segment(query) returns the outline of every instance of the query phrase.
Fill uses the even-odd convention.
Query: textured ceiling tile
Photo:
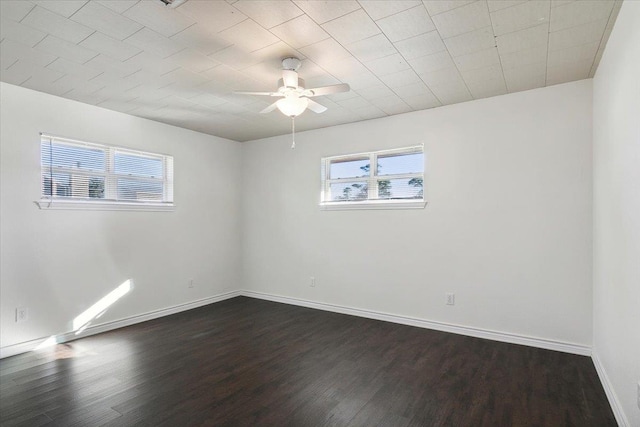
[[[323,68],[334,76],[342,81],[347,81],[358,75],[365,74],[369,72],[365,66],[356,59],[352,57],[349,57],[329,64],[325,64]]]
[[[572,62],[567,62],[557,66],[548,65],[547,72],[546,85],[552,85],[588,78],[593,60],[582,60],[584,61]]]
[[[124,61],[124,62],[141,69],[159,75],[165,74],[178,68],[178,65],[151,53],[147,52],[142,52],[138,54]]]
[[[240,23],[219,33],[220,36],[227,41],[234,44],[235,46],[248,52],[260,49],[277,42],[278,38],[260,26],[252,20],[248,19]]]
[[[355,76],[349,80],[344,82],[349,84],[352,90],[359,90],[364,89],[375,86],[381,85],[382,83],[378,77],[371,72],[367,72],[367,73]]]
[[[487,6],[485,1],[478,1],[473,3],[442,13],[432,17],[434,24],[443,38],[448,38],[492,25]]]
[[[298,48],[316,43],[330,37],[322,28],[306,15],[303,15],[290,21],[284,23],[271,29],[271,31],[282,40],[293,47]]]
[[[359,96],[340,101],[336,101],[338,102],[336,103],[345,108],[350,109],[362,108],[365,107],[370,106],[370,102]]]
[[[66,41],[50,35],[49,35],[34,47],[38,50],[41,50],[66,59],[81,63],[84,63],[97,56],[99,53],[92,50]]]
[[[461,74],[465,82],[470,89],[472,85],[491,80],[496,80],[503,79],[503,72],[502,68],[499,63],[491,66],[465,71],[461,71]]]
[[[210,69],[219,65],[220,63],[207,56],[190,49],[186,49],[166,58],[167,60],[175,63],[184,68],[197,73]]]
[[[523,30],[510,33],[496,37],[496,41],[499,52],[502,54],[513,52],[520,51],[542,45],[547,46],[549,34],[547,24],[543,24]]]
[[[126,39],[126,43],[133,45],[144,51],[154,54],[163,58],[170,56],[185,48],[185,46],[174,40],[165,37],[147,28],[143,28],[130,37]]]
[[[231,43],[223,39],[216,34],[208,30],[206,26],[201,24],[196,24],[171,37],[171,39],[191,48],[205,55],[209,55],[228,47],[233,43]]]
[[[234,3],[234,7],[236,8],[265,28],[270,28],[283,23],[303,14],[303,11],[289,0],[271,1],[242,0]]]
[[[205,25],[208,31],[213,32],[219,32],[231,27],[247,19],[247,16],[234,7],[225,2],[217,1],[188,1],[176,9],[177,12]]]
[[[601,19],[603,20],[596,21],[562,30],[549,33],[549,50],[559,50],[587,43],[601,40],[608,21],[608,19]]]
[[[493,12],[502,9],[510,7],[523,3],[529,0],[487,0],[489,12]]]
[[[532,48],[500,55],[501,61],[503,68],[509,68],[525,66],[531,64],[541,63],[546,63],[547,59],[547,46],[543,45],[540,45]]]
[[[551,15],[550,31],[553,32],[572,27],[582,24],[608,18],[615,2],[609,0],[601,1],[591,0],[589,1],[577,1],[552,8]]]
[[[492,27],[490,26],[445,39],[444,42],[448,50],[452,56],[458,56],[490,48],[496,46],[496,41],[494,36]]]
[[[532,27],[549,22],[550,6],[549,0],[538,0],[527,2],[491,13],[491,18],[493,23],[494,33],[497,36]]]
[[[42,67],[41,65],[25,60],[19,60],[6,70],[2,70],[1,73],[2,80],[8,82],[18,85],[22,84],[26,81],[33,78],[42,82],[52,82],[62,77],[64,74],[60,72]]]
[[[445,46],[437,31],[431,31],[431,32],[403,40],[399,41],[394,44],[397,49],[403,56],[407,60],[424,56],[446,50]]]
[[[500,64],[498,52],[496,48],[492,48],[485,50],[476,52],[460,56],[454,58],[454,61],[461,72],[474,69],[487,67],[493,65]]]
[[[329,64],[335,61],[351,56],[348,51],[333,39],[329,38],[329,39],[324,40],[302,48],[300,50],[304,55],[308,57],[316,63],[321,66],[325,64]]]
[[[409,64],[404,60],[400,54],[396,54],[374,60],[366,63],[367,68],[378,76],[399,72],[410,68]]]
[[[2,0],[0,3],[0,16],[5,19],[9,19],[18,22],[22,20],[35,6],[33,2],[25,0]]]
[[[425,73],[421,74],[420,73],[420,77],[429,87],[455,83],[461,78],[460,74],[456,67],[451,67]]]
[[[142,69],[134,63],[117,61],[104,55],[100,54],[84,64],[87,66],[111,75],[115,78],[124,77],[128,76]]]
[[[429,89],[442,105],[449,105],[469,101],[473,99],[468,89],[461,78],[454,83],[438,86],[431,86]]]
[[[559,66],[565,63],[572,63],[587,60],[593,61],[599,46],[600,42],[594,42],[559,50],[549,51],[548,58],[548,63],[549,67]]]
[[[67,60],[63,58],[59,58],[47,66],[47,68],[60,72],[64,74],[70,74],[86,80],[89,80],[103,73],[102,71],[91,68],[81,64],[76,63],[72,61]]]
[[[352,12],[360,8],[360,7],[357,1],[350,0],[332,1],[325,1],[311,0],[309,1],[295,1],[295,4],[299,7],[317,23],[321,24]]]
[[[399,97],[403,98],[410,98],[414,96],[432,96],[431,92],[425,84],[426,83],[420,82],[411,84],[403,86],[398,87],[394,87],[393,90]]]
[[[33,27],[38,30],[43,31],[73,43],[78,43],[94,32],[94,30],[90,28],[72,21],[57,14],[43,8],[36,6],[20,23]]]
[[[398,13],[416,6],[420,5],[422,1],[416,0],[400,0],[390,1],[368,0],[360,0],[359,3],[365,9],[367,13],[372,19],[376,20]]]
[[[416,73],[420,74],[456,66],[447,50],[443,51],[432,55],[424,56],[419,58],[408,60],[409,63]]]
[[[403,98],[403,101],[415,110],[419,110],[433,108],[437,107],[443,104],[437,99],[435,95],[431,93],[424,95],[415,95],[408,97]]]
[[[473,3],[476,0],[424,0],[423,2],[428,12],[432,16],[446,12],[453,9],[458,8],[467,4]]]
[[[507,88],[510,93],[519,91],[528,90],[545,86],[546,74],[546,61],[522,66],[504,69],[504,75]]]
[[[40,51],[18,42],[8,39],[4,39],[0,44],[0,51],[2,54],[3,58],[11,58],[24,60],[35,63],[39,65],[44,66],[54,61],[57,57],[54,55],[46,52]]]
[[[74,21],[103,33],[112,37],[122,40],[130,36],[141,29],[142,25],[123,16],[106,7],[94,2],[89,2],[70,18]]]
[[[322,28],[328,32],[335,39],[343,45],[359,41],[370,37],[380,33],[380,30],[371,18],[361,9],[358,10],[323,24]]]
[[[420,77],[411,69],[405,69],[407,70],[400,71],[396,73],[387,74],[379,77],[382,82],[386,85],[392,89],[396,87],[400,87],[416,83],[420,83],[421,81]]]
[[[141,1],[124,12],[123,15],[167,37],[169,37],[187,28],[195,23],[195,20],[177,12],[176,10],[165,6],[160,2],[152,1]]]
[[[97,0],[97,2],[106,7],[118,13],[123,13],[141,0]]]
[[[369,101],[373,100],[373,99],[395,95],[394,92],[385,85],[381,84],[382,85],[373,86],[368,88],[360,89],[356,91],[361,97]]]
[[[389,39],[390,41],[395,42],[402,40],[428,32],[435,30],[434,25],[422,4],[418,6],[376,21],[378,25]]]
[[[26,25],[21,24],[2,16],[0,23],[0,39],[8,39],[19,42],[32,47],[46,37],[46,33],[35,29]]]
[[[80,9],[83,5],[87,3],[87,0],[59,0],[55,1],[47,0],[36,0],[35,2],[40,6],[50,10],[51,11],[68,18]]]
[[[507,90],[504,78],[501,76],[498,78],[470,83],[467,83],[469,90],[474,98],[474,99],[478,99],[506,94]]]
[[[120,61],[126,60],[136,55],[142,51],[138,48],[126,43],[98,32],[96,32],[83,41],[79,45],[92,50],[98,53],[101,53]]]
[[[344,46],[358,59],[364,62],[369,61],[397,53],[396,48],[388,40],[384,34],[379,34],[372,37]]]

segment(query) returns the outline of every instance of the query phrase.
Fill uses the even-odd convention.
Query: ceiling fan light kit
[[[261,111],[260,113],[264,114],[269,113],[276,109],[292,119],[292,135],[293,141],[292,148],[295,148],[295,126],[294,119],[308,109],[316,113],[321,113],[327,110],[326,107],[309,98],[313,97],[343,92],[348,92],[350,89],[349,85],[344,83],[316,88],[306,89],[304,80],[298,77],[297,70],[301,67],[301,62],[298,58],[292,57],[282,59],[283,77],[278,82],[278,88],[277,92],[234,92],[239,94],[280,97],[284,98],[273,103]]]

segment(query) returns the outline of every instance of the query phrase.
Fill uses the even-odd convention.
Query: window
[[[170,209],[173,205],[173,160],[172,156],[143,152],[122,148],[42,135],[41,140],[41,200],[37,203],[42,208],[118,209],[146,209],[157,210]]]
[[[424,183],[424,154],[422,145],[408,148],[322,158],[322,186],[321,205],[323,209],[420,208],[425,206],[423,183]]]

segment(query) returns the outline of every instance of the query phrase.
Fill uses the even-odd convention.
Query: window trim
[[[427,203],[425,196],[424,185],[425,172],[382,175],[377,174],[378,157],[382,156],[424,153],[424,144],[400,148],[325,157],[321,158],[321,182],[320,201],[319,205],[321,210],[397,209],[423,209]],[[384,179],[399,179],[421,177],[423,181],[423,195],[421,199],[377,199],[378,188],[377,181]],[[327,200],[330,196],[330,185],[339,182],[368,182],[368,199],[353,201],[335,201]],[[349,161],[368,159],[370,165],[370,174],[366,177],[356,177],[331,179],[330,174],[331,163],[337,160]]]
[[[173,199],[173,184],[174,180],[173,167],[173,156],[160,153],[153,153],[119,146],[95,143],[40,132],[40,144],[42,148],[43,140],[48,139],[52,142],[57,141],[62,144],[67,143],[73,146],[80,146],[91,147],[105,151],[105,170],[101,171],[70,169],[62,167],[53,167],[50,172],[72,173],[78,175],[99,176],[104,178],[104,199],[94,198],[88,198],[56,197],[52,194],[48,196],[44,195],[41,181],[40,199],[33,202],[41,209],[80,210],[102,210],[151,211],[172,211],[176,209]],[[146,181],[161,182],[163,189],[163,199],[169,199],[172,201],[163,202],[153,201],[117,200],[117,178]],[[115,156],[119,153],[157,159],[162,159],[163,171],[163,178],[157,178],[115,173]],[[47,167],[40,162],[40,178]]]

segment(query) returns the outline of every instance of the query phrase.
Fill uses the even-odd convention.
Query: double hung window
[[[375,208],[420,208],[425,206],[424,191],[424,154],[422,146],[322,158],[322,182],[321,207],[328,209]]]
[[[173,158],[170,156],[50,136],[41,135],[41,199],[38,204],[42,208],[58,207],[93,208],[123,207],[128,208],[169,208],[173,206]]]

